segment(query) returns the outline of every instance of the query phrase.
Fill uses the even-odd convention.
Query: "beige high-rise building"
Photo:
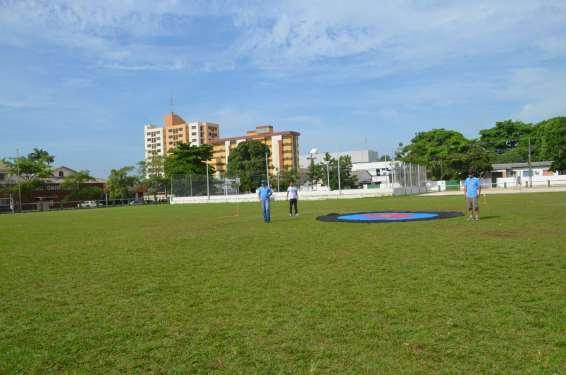
[[[145,152],[144,154],[146,162],[154,156],[165,156],[180,143],[189,143],[195,145],[210,144],[219,138],[219,125],[211,122],[194,122],[188,123],[181,117],[173,112],[169,112],[164,117],[164,126],[162,127],[150,124],[144,126],[144,146]]]
[[[219,125],[214,123],[208,122],[192,122],[188,124],[189,128],[189,139],[191,144],[197,145],[206,144],[210,144],[219,137]]]
[[[268,159],[269,173],[273,175],[281,171],[291,169],[297,169],[299,166],[299,139],[300,133],[293,131],[274,132],[273,126],[269,125],[260,125],[254,130],[250,130],[244,136],[224,138],[218,139],[212,142],[213,148],[213,161],[216,172],[222,174],[226,173],[227,165],[230,152],[236,148],[239,143],[249,140],[257,140],[267,145],[270,150],[270,155]]]

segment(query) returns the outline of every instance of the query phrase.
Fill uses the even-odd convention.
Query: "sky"
[[[56,157],[56,164],[89,171],[97,177],[106,177],[110,169],[134,164],[143,158],[143,124],[162,124],[164,115],[172,109],[188,121],[209,121],[219,123],[221,136],[238,136],[260,124],[271,123],[276,129],[299,131],[302,154],[314,147],[328,152],[367,148],[391,154],[400,142],[408,143],[415,133],[441,127],[458,130],[468,137],[475,138],[480,130],[506,119],[534,122],[566,113],[566,0],[487,0],[465,1],[421,0],[378,1],[374,0],[189,1],[173,0],[72,1],[0,0],[0,158],[28,153],[35,147],[46,149]]]

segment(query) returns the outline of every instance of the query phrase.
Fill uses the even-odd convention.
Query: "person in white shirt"
[[[297,206],[298,198],[298,188],[295,186],[293,181],[291,181],[289,186],[287,190],[287,198],[289,202],[289,216],[298,216],[298,210]],[[294,209],[294,215],[293,212],[293,207]]]

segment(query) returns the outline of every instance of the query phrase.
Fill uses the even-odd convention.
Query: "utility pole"
[[[529,177],[529,187],[533,188],[532,187],[532,174],[531,155],[531,138],[529,135],[528,140],[528,159]]]

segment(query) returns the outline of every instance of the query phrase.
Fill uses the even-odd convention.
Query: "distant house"
[[[0,159],[0,185],[4,184],[7,182],[9,174],[8,168]]]
[[[394,167],[396,163],[395,161],[377,161],[373,162],[368,162],[352,163],[352,173],[356,174],[356,176],[359,172],[361,176],[363,176],[366,181],[369,174],[370,181],[366,184],[380,185],[387,184],[391,183],[390,176]]]
[[[356,177],[356,179],[358,186],[368,185],[372,184],[372,175],[366,170],[359,170],[355,171],[352,171],[352,175]]]
[[[68,190],[63,189],[62,184],[65,178],[77,173],[77,171],[65,166],[61,166],[53,169],[52,175],[49,177],[41,178],[42,183],[43,184],[32,192],[24,195],[24,200],[32,202],[39,200],[48,201],[59,201],[69,194]],[[0,185],[13,185],[18,183],[18,178],[14,175],[9,173],[8,167],[0,161]],[[107,180],[96,178],[94,180],[82,183],[90,186],[105,189]],[[6,195],[7,193],[2,194]]]
[[[562,186],[566,185],[566,176],[550,170],[553,161],[541,161],[539,162],[532,162],[529,169],[529,163],[525,162],[519,163],[501,163],[492,165],[491,180],[491,185],[499,187],[526,186]],[[529,174],[531,170],[532,175]]]
[[[53,169],[51,177],[41,179],[46,183],[52,183],[59,184],[63,182],[65,178],[69,177],[79,172],[66,166],[61,166]],[[106,183],[106,180],[97,178],[86,183],[97,187],[99,184],[102,189]]]
[[[77,173],[78,172],[74,170],[65,166],[59,166],[61,167],[54,168],[53,171],[52,176],[56,178],[65,178]]]
[[[529,177],[529,163],[525,162],[520,163],[508,163],[492,164],[491,178],[494,183],[497,178],[510,178],[512,177],[520,179],[527,178]],[[550,170],[552,161],[531,162],[532,177],[542,176],[556,176],[559,174]]]

